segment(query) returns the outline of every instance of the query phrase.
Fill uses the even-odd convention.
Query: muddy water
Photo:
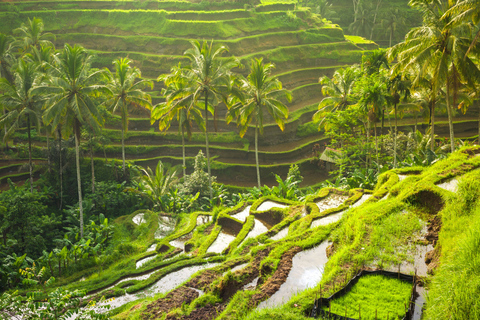
[[[351,206],[354,208],[360,206],[368,200],[372,195],[370,194],[363,194],[361,198]]]
[[[256,287],[258,283],[259,277],[256,278],[251,282],[247,284],[243,287],[243,290],[255,290]]]
[[[135,224],[139,225],[146,222],[146,221],[144,217],[144,213],[140,213],[138,214],[132,218],[132,220]]]
[[[157,244],[152,244],[146,251],[148,252],[153,251],[156,249]]]
[[[243,222],[245,222],[250,212],[250,210],[251,206],[247,206],[245,209],[240,212],[233,215],[231,216],[234,218]]]
[[[191,239],[193,232],[193,231],[189,233],[176,239],[170,241],[169,244],[174,247],[184,250],[185,242],[186,242]]]
[[[288,207],[287,205],[282,204],[271,201],[264,201],[257,209],[257,211],[264,211],[269,210],[273,208],[278,208],[282,209]]]
[[[160,239],[164,237],[175,229],[175,220],[169,217],[164,216],[160,216],[158,220],[158,228],[155,233],[154,235],[155,239]]]
[[[448,191],[455,192],[456,192],[458,183],[458,180],[455,178],[452,179],[443,183],[436,185],[439,187]]]
[[[414,263],[404,262],[400,265],[400,272],[405,273],[409,273],[414,274],[417,270],[417,275],[422,276],[427,276],[427,270],[428,268],[425,262],[426,253],[434,249],[434,248],[430,243],[426,246],[422,245],[417,245],[414,252],[412,253],[414,256]]]
[[[199,297],[205,294],[203,290],[202,292],[202,290],[191,287],[188,287],[188,288],[193,290],[197,292],[198,294],[199,292]]]
[[[218,265],[218,263],[210,263],[202,265],[187,267],[177,271],[171,273],[167,275],[158,281],[149,288],[140,292],[133,294],[126,294],[117,298],[109,303],[112,309],[119,307],[129,302],[139,299],[152,296],[159,293],[166,293],[174,289],[189,279],[195,273],[201,270],[214,267]],[[102,312],[102,309],[97,311]]]
[[[414,302],[414,310],[412,318],[412,320],[420,320],[422,316],[423,311],[422,309],[426,301],[426,295],[425,288],[417,286],[416,288],[418,295]]]
[[[205,224],[211,221],[212,221],[213,217],[209,215],[198,215],[197,218],[196,223],[197,221],[197,226]]]
[[[231,269],[223,273],[222,276],[226,275],[229,272],[235,273],[234,272],[242,269],[248,265],[248,263],[244,263],[239,265],[238,265]]]
[[[147,257],[137,261],[136,263],[136,267],[137,269],[139,268],[149,261],[153,260],[154,258],[155,260],[156,255],[152,255],[152,256]]]
[[[326,248],[331,244],[327,241],[325,241],[316,247],[299,253],[294,256],[292,262],[292,267],[286,280],[281,286],[279,290],[267,300],[262,302],[258,306],[259,309],[274,307],[287,302],[296,293],[315,286],[322,278],[325,264],[327,263],[328,259],[326,255]]]
[[[289,227],[288,229],[288,226],[281,230],[275,235],[270,238],[271,239],[275,241],[281,240],[282,239],[288,235]]]
[[[254,221],[254,226],[253,228],[248,234],[242,242],[242,245],[247,239],[256,237],[259,235],[268,231],[268,229],[260,220],[256,219]]]
[[[332,194],[327,197],[316,203],[318,207],[320,212],[340,206],[347,198],[348,200],[348,196],[347,196]]]
[[[328,216],[317,219],[316,219],[312,222],[310,227],[313,228],[315,228],[319,226],[323,226],[339,221],[342,217],[345,212],[346,211],[340,211],[340,212],[328,215]]]
[[[210,246],[207,250],[207,252],[218,253],[222,253],[235,238],[235,236],[226,233],[222,231],[218,236],[216,239]]]

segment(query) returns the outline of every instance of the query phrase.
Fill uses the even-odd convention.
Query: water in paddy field
[[[247,217],[248,217],[250,210],[251,206],[248,206],[240,212],[230,216],[240,221],[245,222]]]
[[[454,178],[450,180],[443,183],[436,185],[439,187],[448,191],[455,192],[456,192],[458,184],[458,182],[457,178]]]
[[[263,233],[267,232],[268,230],[268,229],[260,220],[256,219],[254,221],[254,226],[253,228],[248,234],[242,242],[242,243],[246,241],[246,240],[250,238],[254,238]]]
[[[245,285],[243,288],[244,292],[246,290],[255,290],[256,287],[258,283],[259,279],[259,277],[256,277],[253,281]]]
[[[398,176],[399,180],[400,181],[404,180],[407,176],[408,175],[401,174],[396,175]]]
[[[170,241],[169,244],[174,247],[181,249],[184,251],[185,243],[186,242],[191,239],[193,232],[193,231],[189,233],[176,239]]]
[[[348,199],[348,196],[333,194],[332,194],[323,199],[316,203],[318,207],[320,212],[340,206],[344,201]]]
[[[414,320],[420,320],[422,317],[423,310],[422,310],[424,305],[426,301],[426,292],[425,288],[417,286],[416,289],[418,295],[414,302],[414,309],[413,314],[411,319]]]
[[[141,223],[146,223],[146,221],[144,217],[144,213],[140,213],[136,215],[132,218],[132,220],[133,222],[138,225],[143,224]]]
[[[148,252],[153,251],[156,249],[157,244],[152,244],[146,251]]]
[[[271,201],[264,201],[257,209],[257,211],[265,211],[269,210],[273,208],[278,208],[282,209],[288,207],[288,205],[286,205],[278,203]]]
[[[137,270],[139,268],[149,261],[150,261],[156,258],[156,255],[153,255],[139,260],[136,262],[136,266]]]
[[[345,212],[345,210],[344,210],[337,213],[331,214],[327,216],[313,220],[310,227],[313,228],[320,226],[324,226],[339,221],[342,217]]]
[[[158,228],[155,233],[154,236],[155,239],[160,239],[164,237],[175,229],[175,220],[169,217],[163,216],[159,216],[158,221]]]
[[[226,275],[229,272],[235,273],[234,272],[242,269],[248,265],[248,263],[244,263],[239,265],[238,265],[227,271],[222,274],[222,276]]]
[[[214,267],[220,264],[218,263],[208,263],[208,264],[186,267],[177,271],[171,273],[165,276],[148,288],[133,294],[126,293],[125,295],[114,298],[116,299],[107,303],[110,305],[110,310],[117,308],[129,302],[147,297],[153,296],[159,293],[166,293],[176,288],[183,283],[190,279],[192,275],[201,270]],[[96,311],[99,312],[105,312],[103,308]],[[74,317],[69,319],[76,319]],[[103,306],[106,303],[102,303]]]
[[[212,222],[213,217],[209,215],[198,215],[196,220],[197,226],[205,224],[210,222],[211,220]]]
[[[318,246],[308,250],[297,253],[293,258],[292,263],[292,267],[285,282],[283,283],[278,291],[268,299],[262,302],[258,305],[258,309],[275,307],[288,302],[293,295],[308,288],[311,288],[317,285],[317,283],[321,281],[323,275],[324,267],[328,260],[326,253],[326,249],[330,244],[327,240],[318,245]]]
[[[361,198],[351,206],[354,208],[357,207],[361,205],[367,201],[372,195],[370,194],[363,194]]]
[[[222,253],[229,245],[235,238],[235,236],[226,233],[222,231],[217,237],[216,239],[210,246],[207,250],[207,252],[220,253]]]
[[[288,235],[289,227],[287,226],[281,230],[275,235],[270,238],[272,240],[277,241],[282,239]]]

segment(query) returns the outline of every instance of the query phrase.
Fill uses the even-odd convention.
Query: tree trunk
[[[208,131],[208,91],[206,91],[205,94],[205,129],[206,147],[207,167],[208,173],[209,189],[210,197],[210,201],[213,197],[212,182],[211,176],[210,157],[209,152]]]
[[[367,121],[366,138],[366,149],[367,147],[366,154],[366,168],[368,171],[369,167],[369,157],[370,159],[369,150],[369,141],[370,135],[369,137],[370,125],[370,121],[367,114]]]
[[[258,186],[260,189],[261,185],[260,174],[259,167],[258,150],[258,124],[256,124],[255,131],[255,154],[256,164],[257,178]]]
[[[390,49],[392,45],[393,28],[393,27],[392,25],[390,32],[389,47]]]
[[[91,166],[91,174],[92,178],[91,185],[92,194],[96,193],[95,192],[95,179],[94,166],[93,149],[93,134],[91,134],[90,137],[90,148]]]
[[[27,127],[28,141],[29,161],[29,171],[30,179],[29,177],[30,183],[30,192],[34,193],[33,192],[33,169],[32,160],[31,141],[31,133],[30,131],[31,127],[30,120],[30,116],[27,112]]]
[[[394,115],[395,119],[394,132],[394,168],[398,167],[397,166],[397,106],[395,102],[394,107]]]
[[[63,173],[62,154],[62,143],[61,130],[60,125],[57,130],[58,132],[58,136],[59,142],[58,140],[59,146],[59,168],[60,196],[60,205],[59,209],[61,210],[63,205]]]
[[[376,122],[374,122],[374,130],[375,140],[376,158],[377,166],[377,170],[379,170],[379,157],[378,144],[378,140],[376,126]]]
[[[450,91],[450,87],[448,79],[446,82],[446,96],[447,106],[447,110],[449,125],[450,136],[451,150],[452,154],[455,150],[454,132],[453,125],[453,117],[451,108],[450,103],[450,95],[449,97]]]
[[[435,107],[435,100],[434,100],[433,100],[431,108],[431,144],[431,151],[434,152],[435,148],[434,130],[434,125]],[[435,97],[433,98],[435,99]]]
[[[75,144],[76,160],[77,182],[78,193],[79,203],[80,226],[80,233],[82,239],[83,237],[83,203],[82,198],[81,183],[80,164],[79,155],[80,157],[79,150],[79,139],[80,139],[79,135],[78,120],[76,120],[74,133],[75,135]]]
[[[50,150],[49,133],[47,127],[45,127],[45,131],[47,142],[47,155],[48,171],[51,172],[51,159],[50,154],[51,156]]]
[[[122,141],[122,160],[123,172],[124,178],[126,174],[125,159],[125,152],[124,135],[124,128],[122,123],[121,137]]]
[[[186,161],[185,148],[184,131],[183,125],[182,127],[182,159],[183,177],[187,176],[186,175]]]

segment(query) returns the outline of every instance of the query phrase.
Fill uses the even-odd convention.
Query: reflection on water
[[[170,241],[169,244],[174,247],[184,250],[185,242],[186,242],[191,239],[193,232],[193,231],[176,239]]]
[[[245,222],[245,221],[249,214],[251,206],[247,206],[245,209],[240,212],[233,215],[231,216],[234,218],[243,222]]]
[[[448,191],[455,192],[456,192],[458,183],[458,180],[455,178],[452,179],[448,181],[437,185],[439,187]]]
[[[146,250],[147,252],[154,251],[156,248],[157,244],[155,244],[157,243],[153,244]]]
[[[146,221],[144,217],[144,213],[140,213],[138,214],[132,218],[132,220],[135,224],[139,225],[146,222]]]
[[[158,221],[158,228],[155,232],[154,237],[156,239],[160,239],[164,237],[175,229],[175,220],[169,217],[163,216],[159,216]]]
[[[196,220],[197,226],[208,223],[211,221],[212,221],[213,217],[209,215],[198,215]]]
[[[280,240],[287,236],[288,234],[289,229],[288,226],[284,228],[275,235],[270,238],[271,239],[275,241]]]
[[[256,219],[254,221],[254,226],[253,228],[248,234],[242,242],[242,245],[247,239],[256,237],[259,235],[268,231],[268,229],[260,220]]]
[[[360,206],[368,200],[372,195],[370,194],[363,194],[361,198],[351,206],[354,208]]]
[[[340,206],[347,198],[348,200],[348,196],[333,194],[332,194],[327,197],[316,203],[318,207],[320,212]]]
[[[249,263],[245,263],[238,265],[229,270],[225,271],[222,276],[226,275],[228,272],[232,272],[233,273],[238,270],[240,270],[247,266],[248,264]]]
[[[340,211],[340,212],[328,215],[328,216],[317,219],[314,220],[311,224],[311,228],[314,228],[319,226],[323,226],[339,221],[342,217],[345,211]]]
[[[414,320],[419,320],[421,319],[423,310],[422,309],[425,303],[426,299],[425,292],[425,288],[418,286],[416,288],[418,295],[414,302],[414,308],[413,315],[411,319]]]
[[[267,200],[268,201],[263,202],[257,209],[257,211],[264,211],[269,210],[273,208],[280,208],[282,209],[288,207],[287,205],[282,204]]]
[[[259,277],[256,278],[251,282],[247,284],[243,287],[243,290],[255,290],[256,287],[258,283]]]
[[[327,241],[323,241],[319,246],[299,253],[294,256],[292,262],[292,267],[286,280],[281,286],[279,290],[267,300],[262,302],[258,306],[259,309],[274,307],[285,303],[296,293],[315,286],[322,278],[325,264],[327,263],[328,259],[326,253],[326,248],[331,244]]]
[[[153,255],[148,257],[147,257],[137,261],[136,263],[136,267],[137,269],[139,268],[149,261],[153,260],[156,256],[157,255]]]
[[[222,253],[235,238],[235,236],[226,233],[222,231],[218,236],[215,241],[211,244],[207,251],[208,252],[218,253]]]

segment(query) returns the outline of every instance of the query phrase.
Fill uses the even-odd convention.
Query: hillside
[[[112,68],[112,60],[118,57],[128,57],[141,69],[143,78],[155,79],[180,62],[185,63],[183,52],[191,46],[190,40],[212,40],[229,48],[229,54],[237,56],[245,66],[250,59],[261,57],[277,66],[274,71],[285,87],[293,92],[293,101],[288,104],[290,114],[284,132],[267,120],[264,134],[260,140],[260,163],[269,183],[273,182],[269,166],[275,165],[278,174],[286,174],[289,164],[295,162],[310,176],[318,175],[318,179],[312,179],[312,184],[326,177],[309,163],[313,146],[321,141],[322,137],[315,132],[303,132],[301,125],[311,122],[311,117],[322,97],[317,79],[324,75],[331,75],[336,68],[359,62],[364,51],[378,47],[373,43],[359,40],[355,43],[345,38],[343,30],[305,8],[297,9],[295,3],[273,3],[252,7],[237,3],[193,3],[182,1],[158,2],[110,1],[22,1],[20,2],[0,2],[0,32],[9,33],[29,18],[42,17],[47,32],[51,32],[56,36],[55,45],[60,49],[64,43],[80,44],[95,53],[95,66]],[[217,126],[218,133],[212,134],[212,155],[214,159],[214,174],[218,176],[220,182],[242,185],[254,185],[253,130],[249,130],[245,138],[239,139],[235,124],[226,125],[223,117],[225,110],[220,110]],[[172,146],[180,143],[180,137],[174,124],[168,134],[159,133],[157,125],[150,125],[149,113],[132,110],[127,141],[127,157],[139,164],[149,164],[159,159],[177,164],[171,157],[178,157],[180,149]],[[119,122],[112,118],[107,124],[107,134],[111,140],[108,157],[118,157],[120,152],[119,143]],[[187,149],[187,156],[192,159],[204,145],[202,133],[195,133]],[[161,83],[155,82],[155,88],[151,93],[154,104],[162,101],[160,95]],[[244,74],[248,73],[248,67],[236,71]],[[240,173],[233,177],[228,172],[232,170]],[[96,155],[101,158],[104,154],[99,150]]]

